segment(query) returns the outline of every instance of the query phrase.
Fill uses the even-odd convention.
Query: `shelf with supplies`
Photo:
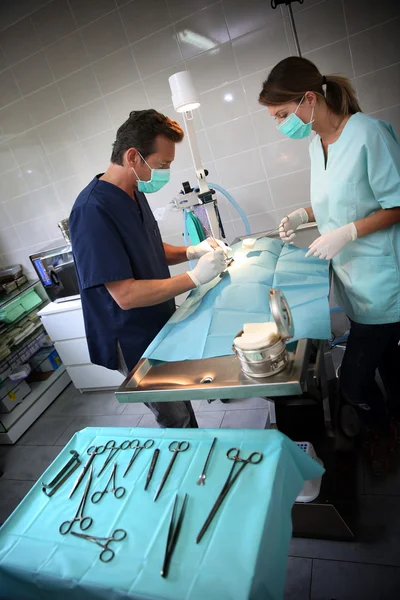
[[[0,318],[9,322],[1,324],[0,333],[0,444],[13,444],[23,434],[70,382],[70,378],[60,360],[52,369],[49,358],[52,352],[56,352],[37,313],[51,303],[40,281],[36,280],[27,282],[0,300]],[[20,380],[14,381],[9,376],[15,377],[20,367],[22,372],[33,369],[26,379],[23,374]],[[49,365],[46,372],[41,372],[45,362]],[[43,361],[39,358],[43,353]]]

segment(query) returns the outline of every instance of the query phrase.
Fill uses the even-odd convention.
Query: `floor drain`
[[[202,384],[208,384],[213,382],[213,377],[211,376],[206,376],[199,382]]]

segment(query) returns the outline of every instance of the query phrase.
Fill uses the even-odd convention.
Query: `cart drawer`
[[[55,342],[55,346],[65,366],[80,365],[91,364],[87,342],[87,338],[79,338],[79,339],[59,341]]]

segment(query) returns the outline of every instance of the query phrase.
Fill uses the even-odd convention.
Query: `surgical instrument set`
[[[157,490],[153,500],[156,501],[162,490],[168,477],[171,470],[179,452],[187,451],[190,445],[188,441],[184,441],[178,442],[179,441],[174,441],[169,444],[169,449],[173,454],[173,455],[162,479]]]
[[[71,534],[96,544],[102,548],[102,550],[99,557],[102,562],[107,563],[111,561],[115,555],[115,551],[108,547],[110,543],[113,542],[121,541],[127,537],[127,532],[122,529],[115,529],[111,536],[105,537],[95,536],[73,532]]]
[[[160,573],[162,577],[167,577],[170,561],[177,542],[182,525],[188,498],[188,494],[185,494],[182,506],[178,516],[176,517],[177,506],[178,502],[178,494],[176,494],[174,502],[169,526],[165,553],[162,568]]]
[[[97,503],[109,492],[113,494],[115,498],[119,499],[123,497],[127,489],[121,486],[116,487],[116,474],[117,464],[115,461],[112,471],[105,487],[102,491],[97,491],[92,494],[91,499],[92,503]],[[108,488],[111,482],[112,487],[113,488],[109,489]]]
[[[103,454],[107,450],[109,450],[114,447],[115,443],[112,439],[103,446],[90,446],[87,451],[87,454],[89,454],[89,458],[78,477],[73,486],[68,497],[71,498],[81,482],[94,459],[98,455]]]
[[[130,445],[130,448],[134,448],[134,451],[129,463],[123,475],[123,477],[125,477],[130,469],[133,463],[136,459],[140,453],[143,448],[147,449],[151,448],[154,444],[154,440],[148,439],[141,446],[140,444],[140,440],[133,440]]]
[[[72,456],[68,462],[64,465],[51,481],[48,485],[42,482],[42,490],[47,496],[51,497],[65,482],[79,466],[81,463],[78,452],[71,450],[70,453]],[[49,492],[49,488],[51,488]]]
[[[160,451],[158,448],[154,450],[153,456],[149,469],[147,476],[145,485],[144,490],[147,490],[149,484],[152,478],[155,467],[160,453]]]
[[[203,468],[202,472],[199,477],[196,483],[197,483],[198,486],[202,486],[205,485],[206,476],[206,472],[211,456],[213,450],[216,443],[217,439],[215,436],[214,438],[210,448]]]
[[[85,531],[92,525],[93,521],[92,517],[86,516],[83,514],[89,491],[93,476],[93,465],[90,465],[89,476],[81,499],[74,517],[70,520],[65,521],[59,526],[59,531],[63,536],[70,532],[75,522],[79,522],[80,530]]]

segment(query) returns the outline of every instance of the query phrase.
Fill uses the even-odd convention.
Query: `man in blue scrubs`
[[[162,242],[158,226],[144,194],[157,191],[169,181],[170,166],[175,156],[175,144],[183,139],[183,132],[178,123],[153,110],[132,111],[126,122],[118,129],[109,167],[104,174],[96,176],[79,195],[72,209],[69,221],[74,255],[76,264],[89,351],[92,362],[110,369],[117,369],[126,375],[137,363],[148,346],[172,315],[175,309],[174,297],[212,280],[225,269],[225,255],[222,249],[215,251],[205,242],[193,247],[174,247]],[[162,402],[148,404],[161,427],[198,427],[190,402]],[[195,269],[171,278],[168,266],[184,262],[189,259],[199,259]]]

